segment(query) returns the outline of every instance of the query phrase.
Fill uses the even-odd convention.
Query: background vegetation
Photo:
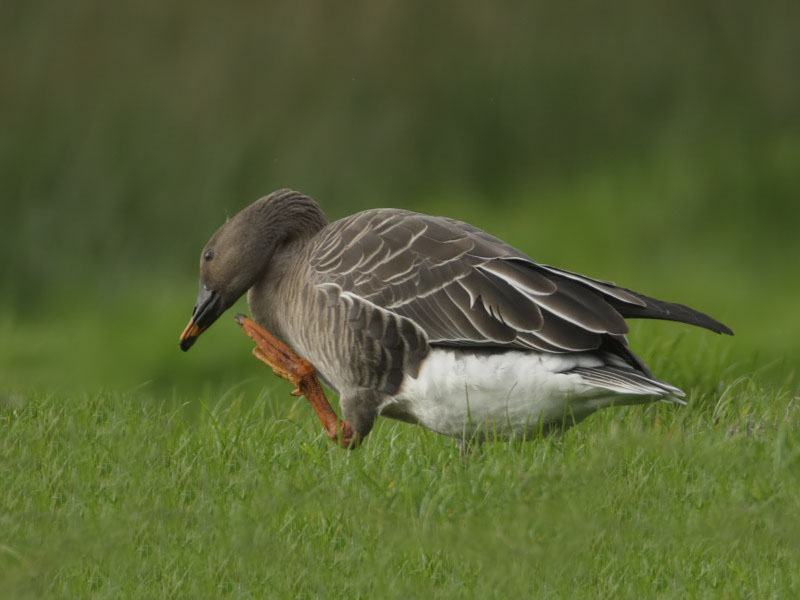
[[[797,422],[800,321],[797,317],[800,204],[800,45],[797,2],[449,3],[406,2],[213,4],[79,1],[60,3],[0,2],[0,550],[0,595],[262,595],[266,587],[281,596],[419,594],[503,596],[524,591],[681,595],[778,596],[797,591],[800,445]],[[561,440],[491,446],[462,462],[452,444],[411,426],[384,422],[360,452],[349,455],[326,445],[309,410],[257,363],[232,319],[224,318],[185,356],[176,341],[195,300],[198,251],[225,216],[278,187],[294,187],[318,199],[332,219],[369,207],[394,206],[464,218],[506,239],[535,258],[704,309],[736,330],[733,340],[671,324],[638,323],[631,342],[660,375],[690,391],[690,408],[625,409],[597,415]]]

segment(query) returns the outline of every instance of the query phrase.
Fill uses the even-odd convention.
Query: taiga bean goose
[[[246,292],[255,322],[240,315],[239,322],[258,345],[253,353],[310,398],[332,438],[353,446],[370,432],[378,415],[415,423],[445,435],[466,439],[567,428],[601,407],[660,399],[679,401],[684,392],[657,378],[628,347],[626,318],[652,318],[690,323],[719,333],[732,334],[727,326],[687,306],[658,300],[616,285],[538,263],[524,253],[480,229],[464,222],[396,209],[373,209],[330,223],[316,202],[297,192],[282,189],[253,203],[227,222],[212,236],[200,255],[200,294],[191,320],[181,337],[181,349],[188,350],[200,334]],[[338,422],[314,376],[314,369],[339,394],[345,423]]]

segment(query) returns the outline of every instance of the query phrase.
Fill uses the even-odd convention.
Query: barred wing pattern
[[[648,298],[606,282],[592,279],[536,263],[531,258],[490,234],[463,222],[394,209],[378,209],[363,212],[331,224],[317,238],[310,262],[313,282],[322,287],[338,286],[345,297],[355,297],[411,320],[424,331],[432,344],[484,347],[505,347],[563,353],[597,349],[611,336],[616,346],[625,347],[628,327],[618,307],[630,306],[642,313],[648,313]]]

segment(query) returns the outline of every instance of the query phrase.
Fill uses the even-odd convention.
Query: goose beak
[[[180,348],[185,352],[193,345],[199,335],[209,327],[220,315],[219,309],[220,305],[220,297],[218,293],[207,289],[204,284],[200,290],[198,297],[197,303],[194,308],[192,316],[180,337]]]

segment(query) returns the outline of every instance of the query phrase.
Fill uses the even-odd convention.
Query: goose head
[[[327,223],[324,214],[316,203],[308,197],[290,190],[279,190],[253,203],[228,220],[214,233],[201,252],[199,292],[192,315],[180,338],[180,348],[186,352],[194,343],[200,334],[209,327],[265,274],[275,253],[290,240],[313,235]]]

